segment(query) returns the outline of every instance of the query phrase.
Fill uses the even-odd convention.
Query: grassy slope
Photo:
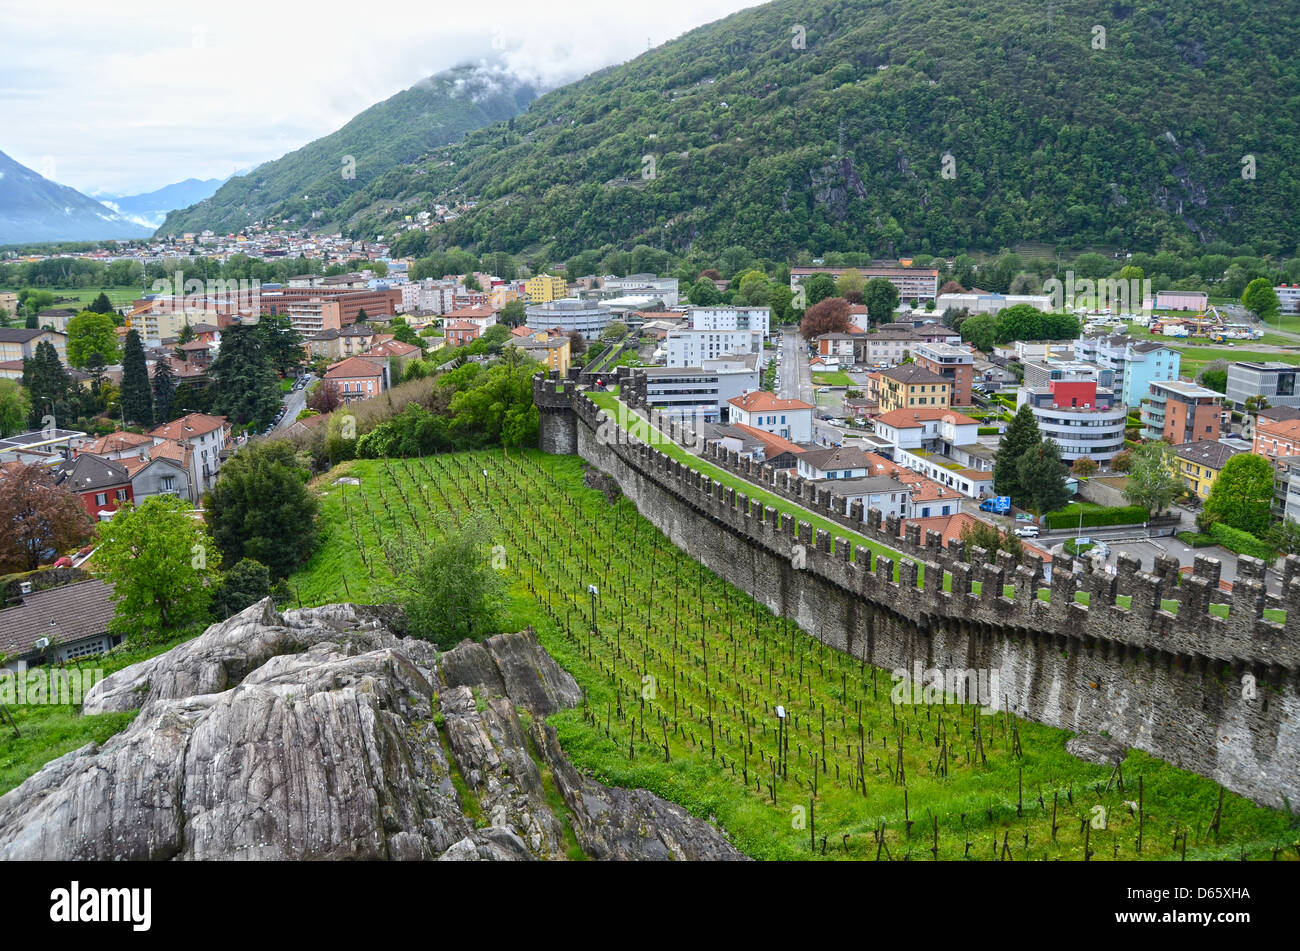
[[[0,724],[0,793],[7,792],[35,773],[49,761],[92,742],[101,743],[128,726],[138,711],[81,716],[78,704],[21,705],[6,705],[20,729],[20,736],[14,737],[7,724]],[[81,669],[102,669],[104,676],[165,651],[189,638],[183,637],[163,644],[115,653],[99,658],[83,658],[80,662]]]

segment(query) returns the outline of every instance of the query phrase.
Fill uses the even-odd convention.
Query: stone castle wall
[[[613,478],[647,518],[693,558],[827,644],[884,669],[953,668],[994,670],[1006,704],[1022,716],[1077,732],[1105,732],[1121,742],[1207,776],[1261,803],[1277,806],[1300,795],[1300,559],[1288,561],[1282,601],[1289,618],[1284,626],[1264,619],[1263,566],[1246,563],[1230,597],[1218,589],[1218,561],[1200,557],[1193,576],[1179,580],[1176,563],[1158,562],[1153,573],[1144,573],[1130,560],[1117,575],[1073,571],[1068,557],[1055,559],[1048,602],[1036,597],[1043,582],[1038,558],[1016,567],[1005,552],[991,563],[982,549],[943,548],[935,531],[922,540],[916,526],[900,537],[897,521],[858,511],[796,479],[782,479],[724,453],[710,460],[900,553],[897,560],[817,529],[701,475],[627,433],[573,386],[538,377],[533,386],[542,417],[542,448],[567,446]],[[1228,619],[1208,613],[1216,600],[1230,605]],[[1176,615],[1162,609],[1162,599],[1179,602]],[[1090,594],[1088,607],[1074,600],[1080,590]],[[945,571],[952,576],[951,592],[942,590]],[[1118,595],[1131,597],[1130,608],[1115,604]],[[1003,585],[1014,585],[1014,598],[1003,597]]]

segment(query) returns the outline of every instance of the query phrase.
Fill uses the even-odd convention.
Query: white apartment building
[[[682,367],[701,366],[704,361],[716,359],[725,354],[762,354],[763,338],[761,332],[745,330],[721,330],[681,329],[669,331],[665,338],[666,365],[670,367]]]
[[[769,335],[770,325],[770,307],[723,306],[692,307],[687,311],[692,329],[759,332],[765,341]]]
[[[766,391],[758,390],[728,401],[729,423],[746,425],[771,433],[796,443],[811,442],[814,406],[796,399],[781,399]]]

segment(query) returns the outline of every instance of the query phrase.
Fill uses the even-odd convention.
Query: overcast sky
[[[691,29],[753,4],[752,0],[654,0],[650,2],[495,0],[449,3],[444,0],[387,0],[376,4],[263,0],[227,0],[203,4],[160,4],[153,0],[1,4],[0,17],[0,150],[49,178],[88,193],[136,194],[189,178],[221,178],[286,153],[336,129],[359,112],[428,76],[459,63],[497,56],[515,72],[553,86],[635,56]]]

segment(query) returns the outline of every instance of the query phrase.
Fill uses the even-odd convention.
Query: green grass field
[[[73,309],[78,305],[88,305],[96,299],[101,292],[105,293],[114,307],[119,307],[141,298],[146,291],[140,287],[93,287],[87,288],[67,287],[63,288],[53,287],[42,287],[34,289],[48,291],[54,294],[56,301],[52,306]],[[0,287],[0,290],[16,292],[21,289],[17,287]]]
[[[399,531],[448,532],[471,510],[497,513],[497,535],[511,591],[504,631],[532,624],[543,644],[585,687],[585,704],[550,718],[571,760],[608,783],[650,789],[704,817],[713,816],[742,850],[761,858],[1078,860],[1089,850],[1094,860],[1172,857],[1185,847],[1188,859],[1295,857],[1296,832],[1288,816],[1226,794],[1217,833],[1210,830],[1220,791],[1214,783],[1133,751],[1117,772],[1077,760],[1063,750],[1068,733],[1006,715],[981,716],[972,704],[892,702],[892,676],[827,648],[710,573],[669,543],[624,497],[611,504],[601,492],[584,487],[582,459],[514,450],[347,463],[313,483],[322,499],[322,547],[290,583],[304,605],[379,597],[389,577],[381,542]],[[789,712],[784,769],[775,736],[777,704]],[[1139,818],[1126,802],[1135,802],[1142,782],[1142,854],[1138,855]],[[593,616],[588,584],[599,588]],[[356,486],[336,482],[343,474],[360,480]]]
[[[812,372],[812,379],[815,384],[829,386],[852,386],[853,382],[847,373],[843,371],[821,371],[823,372]]]

